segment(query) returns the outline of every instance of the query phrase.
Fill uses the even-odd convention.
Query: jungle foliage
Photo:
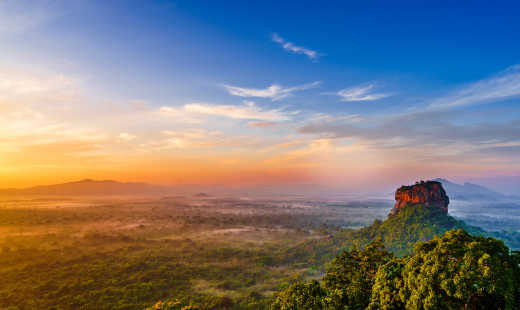
[[[345,251],[332,261],[322,282],[297,283],[280,293],[271,306],[272,310],[307,309],[397,309],[520,309],[520,253],[511,251],[500,241],[490,237],[473,236],[461,229],[448,231],[442,236],[426,242],[419,242],[415,245],[413,254],[403,257],[394,257],[384,249],[380,240],[375,240],[362,250]]]

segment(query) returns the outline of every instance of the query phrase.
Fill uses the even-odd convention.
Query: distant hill
[[[518,198],[519,193],[518,190],[520,187],[520,176],[494,176],[490,177],[482,177],[471,179],[471,182],[483,185],[493,190],[503,193],[503,194],[516,196]]]
[[[448,195],[452,200],[481,201],[495,201],[502,200],[510,198],[510,197],[495,191],[483,186],[471,183],[457,184],[441,178],[438,178],[433,180],[441,183],[445,189]]]
[[[155,195],[174,194],[173,188],[169,187],[154,185],[143,183],[121,182],[110,180],[99,180],[83,179],[85,180],[65,183],[19,189],[0,189],[0,195],[5,196],[18,196],[22,195],[27,196],[128,196],[151,195]]]

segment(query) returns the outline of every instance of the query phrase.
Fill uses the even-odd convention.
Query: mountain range
[[[225,193],[236,189],[226,189],[216,186],[186,185],[174,186],[162,186],[139,182],[122,182],[111,180],[101,180],[85,179],[78,181],[48,185],[44,185],[25,188],[14,188],[0,189],[0,196],[18,196],[22,195],[31,196],[136,196],[169,195],[181,193],[185,194],[190,193],[195,194],[200,191],[205,191]],[[441,182],[451,200],[476,201],[498,201],[516,199],[517,201],[520,197],[511,196],[500,193],[484,186],[472,183],[457,184],[442,178],[433,179],[433,181]]]
[[[449,197],[453,200],[478,201],[495,201],[511,199],[518,199],[518,197],[508,196],[481,185],[465,182],[467,183],[461,184],[454,183],[442,178],[433,179],[433,181],[441,182]]]
[[[13,188],[9,189],[0,189],[0,195],[9,196],[18,196],[22,195],[33,196],[118,196],[160,195],[173,194],[175,190],[171,187],[153,185],[145,183],[121,182],[110,180],[99,180],[86,179],[79,181],[49,185],[40,186],[18,189]]]

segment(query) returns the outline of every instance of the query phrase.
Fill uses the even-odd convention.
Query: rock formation
[[[448,210],[449,199],[440,182],[434,181],[428,181],[426,182],[422,181],[410,186],[402,186],[396,191],[395,196],[396,204],[389,214],[393,215],[397,214],[402,209],[408,205],[413,204],[418,204],[437,207],[447,214]]]

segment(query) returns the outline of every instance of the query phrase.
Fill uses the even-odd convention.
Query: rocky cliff
[[[426,182],[422,181],[410,186],[402,186],[396,191],[395,196],[396,203],[390,214],[393,215],[397,214],[402,209],[408,205],[421,205],[437,207],[447,214],[448,210],[449,199],[440,182],[434,181],[428,181]]]

